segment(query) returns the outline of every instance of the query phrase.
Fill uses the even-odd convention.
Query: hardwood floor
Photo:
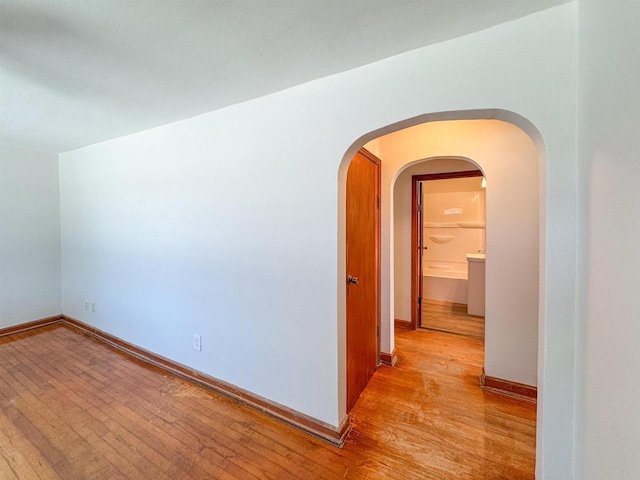
[[[146,365],[65,326],[57,325],[0,338],[0,479],[263,479],[533,479],[536,407],[530,403],[506,398],[480,390],[478,378],[482,367],[482,341],[433,331],[396,331],[397,367],[380,366],[351,412],[354,427],[343,449],[336,448],[234,401]]]
[[[465,304],[461,304],[423,299],[422,304],[422,312],[421,327],[444,332],[468,336],[480,339],[484,339],[484,329],[485,323],[483,317],[474,316],[468,315],[466,310],[467,306]]]

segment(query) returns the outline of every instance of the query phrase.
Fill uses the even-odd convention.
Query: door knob
[[[347,278],[347,284],[358,284],[359,282],[359,281],[358,277],[354,277],[350,275]]]

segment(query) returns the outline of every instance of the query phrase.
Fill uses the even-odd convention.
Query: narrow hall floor
[[[438,331],[468,336],[480,339],[484,339],[485,325],[485,321],[484,317],[467,315],[467,304],[462,304],[423,299],[421,311],[421,322],[420,327]]]
[[[0,338],[0,479],[29,479],[345,479],[533,479],[535,434],[535,405],[483,392],[479,387],[483,350],[482,341],[433,331],[396,331],[399,361],[396,367],[380,366],[352,411],[353,429],[343,449],[336,448],[230,399],[146,365],[68,327],[57,325]]]
[[[427,479],[498,479],[521,480],[534,478],[535,456],[536,405],[527,401],[512,399],[484,391],[479,387],[479,378],[482,372],[484,349],[483,340],[447,333],[422,329],[414,331],[395,329],[396,349],[399,359],[395,367],[380,367],[370,381],[352,411],[354,429],[349,442],[371,442],[372,450],[380,449],[404,466],[406,475],[398,478]]]

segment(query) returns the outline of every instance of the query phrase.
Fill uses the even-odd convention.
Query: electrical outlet
[[[201,351],[202,351],[201,335],[195,334],[193,336],[193,346],[194,350]]]
[[[91,311],[95,313],[96,311],[96,304],[97,303],[93,302],[91,304]]]
[[[84,302],[84,308],[87,312],[89,309],[89,302],[90,301],[86,300]]]

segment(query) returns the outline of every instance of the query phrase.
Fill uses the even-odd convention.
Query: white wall
[[[456,171],[475,170],[477,166],[463,160],[447,159],[434,159],[413,165],[407,168],[398,175],[393,188],[393,204],[394,262],[393,266],[394,286],[394,318],[399,320],[410,321],[411,317],[411,213],[412,193],[411,176],[416,175],[434,173],[440,173]],[[377,140],[379,145],[381,140]]]
[[[586,0],[580,2],[579,159],[579,226],[578,354],[576,366],[580,383],[576,395],[578,418],[576,424],[576,478],[629,480],[640,478],[640,411],[638,407],[640,396],[640,221],[638,210],[640,203],[640,35],[640,3],[634,0],[605,2]]]
[[[539,205],[538,184],[539,154],[532,140],[523,131],[509,123],[495,120],[471,120],[467,121],[432,122],[406,129],[379,139],[380,157],[383,161],[383,173],[386,168],[389,173],[382,180],[391,181],[404,166],[420,159],[447,156],[471,159],[483,170],[487,179],[486,204],[486,242],[487,250],[486,273],[485,356],[485,371],[487,375],[530,385],[537,385],[539,250]],[[410,248],[401,252],[401,261],[410,268]],[[402,283],[405,288],[403,300],[410,304],[410,293],[406,293],[406,284],[410,282],[410,278]]]
[[[574,427],[562,409],[573,396],[573,367],[575,226],[568,220],[574,210],[575,154],[575,5],[565,5],[478,33],[411,52],[198,117],[61,155],[60,173],[64,312],[120,337],[336,426],[345,413],[345,319],[344,190],[349,159],[363,143],[393,128],[401,128],[405,119],[425,120],[428,113],[476,109],[476,114],[506,116],[524,124],[530,134],[543,133],[546,156],[541,167],[544,189],[545,258],[541,342],[546,350],[539,367],[542,377],[540,423],[547,427],[539,437],[539,470],[565,474],[572,456],[565,447]],[[393,347],[390,232],[388,223],[383,232],[383,351]],[[196,352],[190,347],[193,332],[203,335],[203,352]],[[389,180],[382,201],[382,217],[390,217]],[[82,309],[84,298],[97,302],[95,315]]]
[[[61,314],[60,279],[60,239],[58,173],[58,154],[2,145],[0,151],[0,328]]]

